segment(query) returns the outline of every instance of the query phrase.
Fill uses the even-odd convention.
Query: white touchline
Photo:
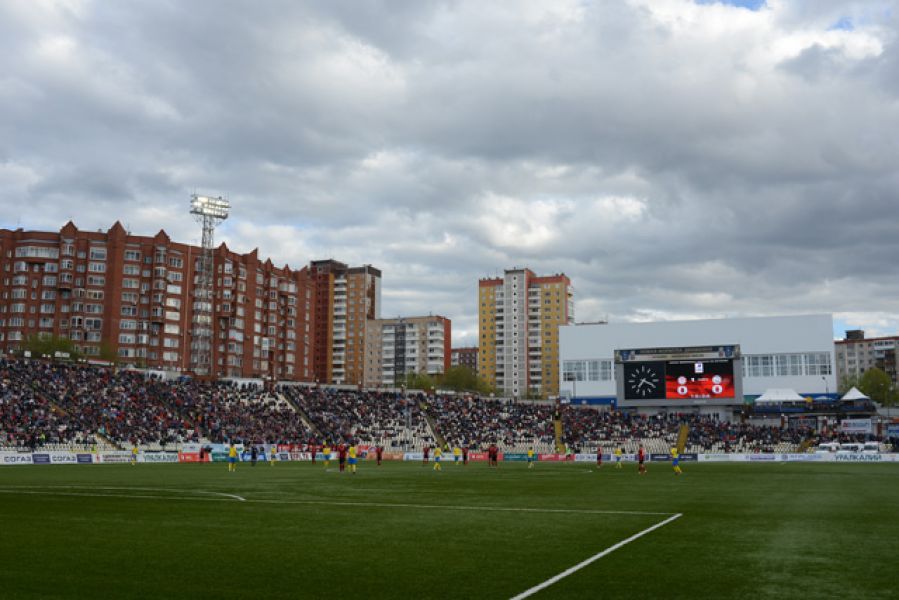
[[[511,600],[520,600],[529,597],[601,558],[631,542],[681,517],[683,513],[678,513],[634,535],[611,546],[589,558],[541,583],[513,597]]]

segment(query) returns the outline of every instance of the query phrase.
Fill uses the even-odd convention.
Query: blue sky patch
[[[721,4],[733,6],[748,9],[753,11],[757,11],[766,6],[766,0],[696,0],[697,3],[702,5]]]
[[[854,25],[852,19],[845,16],[841,18],[828,28],[830,30],[840,30],[851,31],[854,29]]]

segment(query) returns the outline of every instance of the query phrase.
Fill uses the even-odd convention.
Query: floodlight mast
[[[191,369],[196,376],[208,376],[212,374],[213,366],[212,361],[214,284],[214,256],[213,237],[215,227],[227,218],[230,207],[229,201],[221,197],[216,198],[194,194],[191,198],[191,213],[202,226],[202,245],[201,252],[196,262],[191,343],[190,342]]]

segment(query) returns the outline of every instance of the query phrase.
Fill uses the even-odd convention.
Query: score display
[[[678,400],[701,399],[734,399],[736,395],[733,359],[698,359],[634,362],[623,364],[623,385],[625,400]]]
[[[682,399],[713,398],[735,398],[735,390],[733,361],[729,359],[715,359],[711,360],[696,360],[668,361],[665,365],[665,398],[671,400]]]

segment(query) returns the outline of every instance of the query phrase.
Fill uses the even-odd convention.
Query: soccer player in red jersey
[[[597,468],[601,468],[602,466],[603,455],[603,451],[602,447],[598,447],[596,450],[597,460]]]
[[[377,465],[380,466],[382,461],[383,452],[383,448],[381,446],[377,446],[376,449],[376,453]]]
[[[468,462],[468,449],[467,445],[462,447],[462,454],[463,466],[467,466]]]
[[[638,463],[638,473],[642,475],[646,473],[645,459],[646,457],[645,450],[642,444],[641,444],[638,451],[637,455]]]
[[[307,446],[307,450],[311,455],[311,461],[313,465],[315,464],[317,448],[317,446],[314,440],[310,440]]]
[[[423,449],[423,461],[422,465],[424,466],[428,464],[429,459],[430,447],[426,444]]]
[[[344,443],[340,443],[337,448],[338,452],[339,466],[339,471],[344,473],[347,454],[347,447]]]

